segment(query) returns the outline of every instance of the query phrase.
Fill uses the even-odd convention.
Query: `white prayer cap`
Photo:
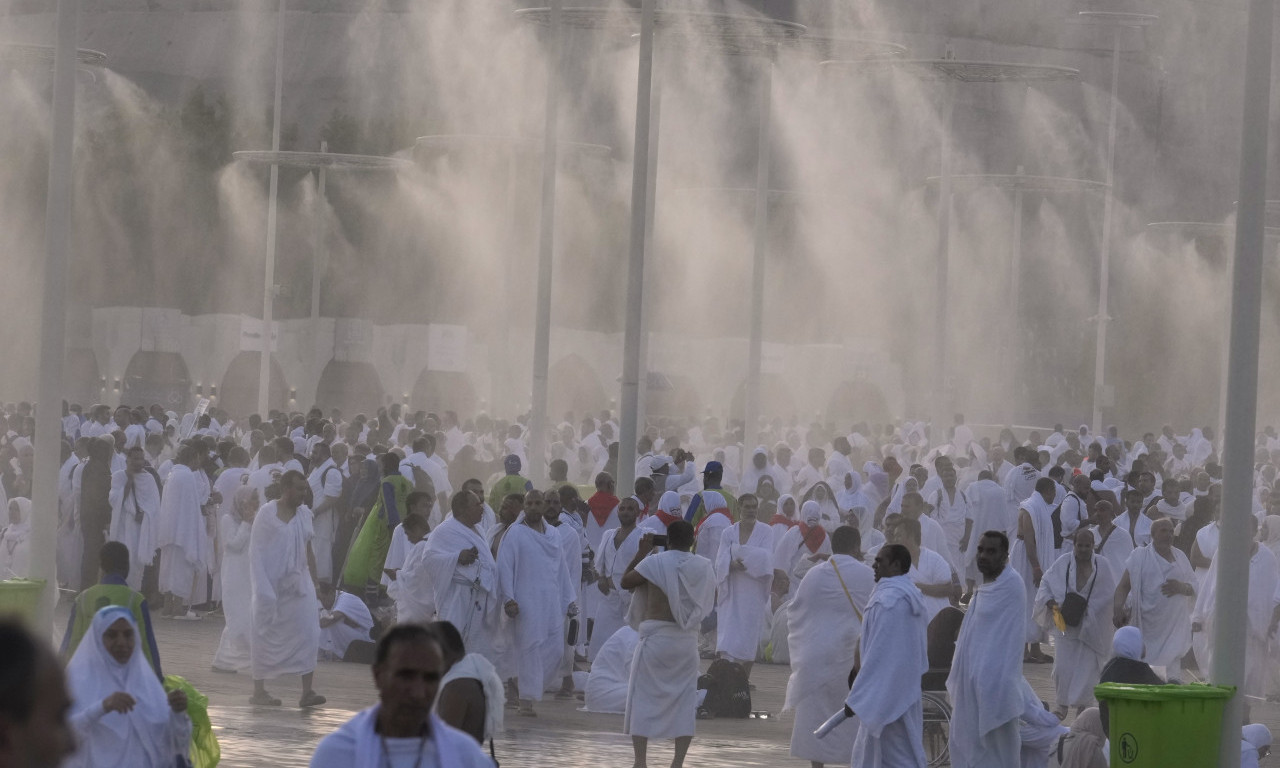
[[[664,470],[668,470],[669,459],[665,456],[658,455],[650,458],[649,462],[650,474],[659,472]]]
[[[658,509],[667,514],[677,514],[680,512],[682,505],[680,497],[678,493],[674,491],[665,491],[661,497],[658,505]]]
[[[822,517],[820,504],[814,500],[808,500],[802,505],[800,518],[807,524],[811,524],[818,523]]]

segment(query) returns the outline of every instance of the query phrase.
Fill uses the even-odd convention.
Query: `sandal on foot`
[[[304,708],[317,707],[325,704],[327,700],[324,696],[311,691],[303,695],[299,702],[299,707]]]
[[[279,707],[282,703],[281,700],[273,697],[265,692],[255,693],[249,700],[251,705]]]

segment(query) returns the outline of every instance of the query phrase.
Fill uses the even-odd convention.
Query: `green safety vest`
[[[85,590],[77,597],[72,610],[74,617],[70,642],[67,652],[68,659],[73,655],[80,642],[91,626],[93,617],[101,609],[108,606],[121,606],[129,609],[138,628],[138,636],[135,640],[140,646],[150,666],[155,669],[155,662],[151,657],[150,645],[147,640],[142,608],[145,601],[144,596],[126,585],[99,584]]]

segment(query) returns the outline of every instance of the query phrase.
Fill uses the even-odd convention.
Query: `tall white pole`
[[[311,378],[318,394],[318,384],[322,371],[320,311],[321,278],[327,267],[327,238],[326,169],[322,166],[317,173],[318,178],[316,200],[316,239],[313,258],[310,323],[312,341]],[[325,154],[328,150],[328,144],[322,140],[320,151]],[[317,404],[313,397],[313,404]]]
[[[62,427],[61,414],[65,354],[66,270],[73,244],[73,155],[75,96],[76,44],[79,0],[57,0],[52,126],[49,153],[41,332],[41,355],[39,375],[40,396],[36,413],[33,500],[31,578],[46,581],[36,628],[44,635],[50,634],[56,600],[56,544],[58,513],[57,477],[61,462]]]
[[[268,412],[273,336],[273,308],[277,230],[277,205],[279,174],[279,166],[273,162],[270,172],[264,288],[262,343],[257,411],[265,418]],[[272,139],[272,152],[280,151],[284,54],[284,37],[286,0],[280,0],[278,5]]]
[[[663,85],[663,69],[660,64],[653,72],[652,87],[650,131],[650,146],[648,168],[648,185],[646,210],[643,295],[651,295],[656,274],[654,263],[654,230],[656,214],[656,205],[658,162],[660,152],[661,116]],[[651,313],[641,302],[641,343],[639,380],[647,385],[649,372],[652,368],[650,356],[651,326]],[[644,425],[648,406],[647,397],[637,397],[637,425]]]
[[[1107,166],[1100,265],[1099,292],[1096,323],[1095,362],[1092,429],[1095,435],[1102,435],[1102,412],[1104,395],[1107,334],[1107,326],[1109,322],[1109,288],[1111,245],[1113,224],[1115,151],[1117,139],[1118,88],[1120,69],[1120,43],[1123,26],[1116,25],[1113,30],[1111,93],[1107,151]]]
[[[654,0],[641,0],[641,23],[631,203],[630,244],[628,263],[623,365],[621,386],[619,452],[617,487],[624,491],[633,487],[637,449],[643,292],[645,268],[646,230],[648,199],[650,143],[650,128],[653,70]]]
[[[528,453],[530,478],[537,484],[546,480],[545,449],[546,445],[551,296],[555,238],[556,187],[558,167],[558,135],[562,32],[561,28],[562,0],[550,0],[550,47],[545,98],[545,118],[542,160],[542,181],[533,363],[532,396]]]
[[[1022,330],[1018,317],[1020,306],[1020,265],[1022,249],[1022,240],[1024,197],[1022,182],[1024,166],[1018,165],[1016,171],[1017,178],[1015,182],[1013,204],[1013,213],[1010,250],[1009,291],[1008,295],[1014,310],[1012,318],[1006,318],[1005,337],[1008,343],[1006,365],[1017,371],[1020,361]],[[1011,424],[1015,423],[1019,403],[1020,386],[1018,377],[1007,377],[1009,388],[1007,401],[1005,405],[1006,423]]]
[[[1222,768],[1240,767],[1240,737],[1243,714],[1243,691],[1248,599],[1249,539],[1253,481],[1253,451],[1256,422],[1261,301],[1268,151],[1274,0],[1250,0],[1247,26],[1238,211],[1234,251],[1223,464],[1224,476],[1214,629],[1214,651],[1210,675],[1213,683],[1236,686],[1238,692],[1229,700],[1223,720],[1218,765]]]
[[[950,321],[948,308],[949,300],[949,269],[952,192],[951,166],[953,113],[956,94],[954,80],[947,78],[945,88],[940,156],[940,171],[937,256],[935,266],[936,298],[934,338],[935,354],[930,440],[932,445],[940,445],[947,440],[946,431],[951,420],[948,398],[950,389],[949,380],[947,328]]]
[[[744,442],[741,457],[743,464],[738,469],[744,472],[757,440],[760,403],[760,382],[762,367],[762,348],[766,259],[768,248],[768,212],[771,152],[771,111],[773,68],[772,57],[766,56],[762,60],[758,126],[758,152],[755,199],[754,246],[750,303],[748,363],[744,403]],[[751,487],[747,492],[755,492]]]

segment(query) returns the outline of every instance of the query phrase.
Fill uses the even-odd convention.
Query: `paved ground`
[[[224,766],[231,768],[292,768],[306,766],[316,742],[355,713],[375,702],[369,668],[350,664],[321,662],[316,672],[316,688],[330,700],[324,709],[306,711],[296,708],[301,686],[296,678],[274,682],[269,689],[286,703],[282,708],[253,707],[247,703],[253,683],[246,675],[213,674],[210,665],[222,627],[221,619],[209,618],[199,622],[178,622],[156,618],[156,633],[166,672],[183,675],[210,698],[211,716],[221,744]],[[630,739],[621,734],[621,716],[579,712],[580,703],[546,701],[538,705],[538,719],[518,718],[508,711],[508,727],[497,741],[497,754],[504,768],[556,768],[574,766],[631,766]],[[768,719],[700,721],[687,766],[722,768],[742,768],[807,765],[788,756],[792,719],[781,711],[789,669],[785,666],[757,665],[752,675],[754,708],[772,713]],[[1025,674],[1042,698],[1052,700],[1051,665],[1026,665]],[[1280,706],[1255,703],[1254,715],[1280,734]],[[670,743],[650,745],[650,765],[664,766],[670,758]],[[65,625],[65,611],[60,611],[59,632]]]

